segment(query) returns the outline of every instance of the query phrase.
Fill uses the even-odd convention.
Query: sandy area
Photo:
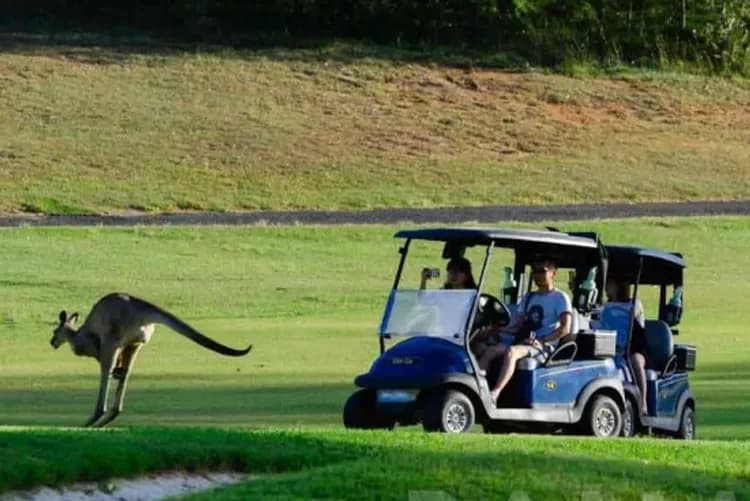
[[[215,488],[248,480],[248,475],[236,473],[194,473],[172,472],[131,479],[114,479],[96,483],[78,483],[70,486],[54,488],[44,487],[27,491],[17,491],[0,495],[0,501],[110,501],[114,500],[139,501],[148,501],[161,499],[172,496],[177,496]]]

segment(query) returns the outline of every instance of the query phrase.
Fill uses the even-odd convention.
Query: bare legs
[[[488,370],[490,363],[496,358],[504,355],[508,349],[508,346],[501,344],[497,344],[495,345],[486,346],[486,347],[482,352],[478,354],[477,362],[480,368],[484,370]]]
[[[514,345],[505,351],[502,362],[498,379],[491,392],[492,401],[496,404],[501,393],[510,380],[515,370],[518,360],[529,356],[531,347],[527,345]]]
[[[645,370],[646,362],[643,354],[636,352],[631,354],[630,359],[637,385],[639,386],[641,397],[641,413],[645,415],[648,414],[646,395],[646,374]]]

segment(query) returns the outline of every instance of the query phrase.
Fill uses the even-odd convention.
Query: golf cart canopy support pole
[[[472,328],[479,304],[480,297],[486,280],[487,270],[494,248],[494,241],[491,241],[487,247],[484,261],[482,267],[474,303],[465,328],[464,341],[464,345],[474,369],[474,376],[478,385],[480,384],[479,377],[479,368],[471,351],[469,344],[471,333],[470,329]]]
[[[398,251],[401,255],[395,278],[393,284],[392,289],[396,290],[400,281],[402,274],[411,239],[407,238],[403,245],[399,249]],[[383,354],[385,351],[385,342],[383,334],[379,334],[379,342],[380,354]]]
[[[407,238],[402,247],[400,247],[398,252],[402,255],[401,256],[393,284],[392,289],[397,289],[403,270],[405,262],[406,257],[408,253],[409,245],[410,247],[411,238]]]
[[[628,339],[627,353],[630,354],[630,343],[631,345],[636,312],[636,304],[640,280],[643,267],[643,257],[639,257],[638,267],[635,279],[633,294],[631,300],[631,312],[629,322],[628,332],[627,341]],[[627,360],[628,365],[630,365],[629,354]]]

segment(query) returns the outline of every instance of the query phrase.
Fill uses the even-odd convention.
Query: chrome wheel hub
[[[608,408],[600,408],[595,417],[594,424],[595,430],[599,436],[611,436],[616,428],[616,417],[613,411]]]
[[[468,416],[464,407],[459,404],[451,404],[448,408],[446,412],[445,425],[448,432],[458,433],[464,431],[468,421]]]

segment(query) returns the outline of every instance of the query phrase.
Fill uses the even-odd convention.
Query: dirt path
[[[642,217],[652,217],[726,215],[750,215],[750,200],[735,201],[714,201],[667,203],[559,205],[545,206],[505,206],[379,209],[358,211],[263,211],[236,213],[211,213],[135,214],[100,216],[46,216],[20,215],[0,216],[0,227],[33,226],[86,226],[93,225],[116,226],[152,225],[251,225],[258,224],[281,225],[306,224],[334,225],[339,224],[388,224],[405,222],[420,223],[461,223],[472,222],[485,223],[503,221],[531,222]]]

